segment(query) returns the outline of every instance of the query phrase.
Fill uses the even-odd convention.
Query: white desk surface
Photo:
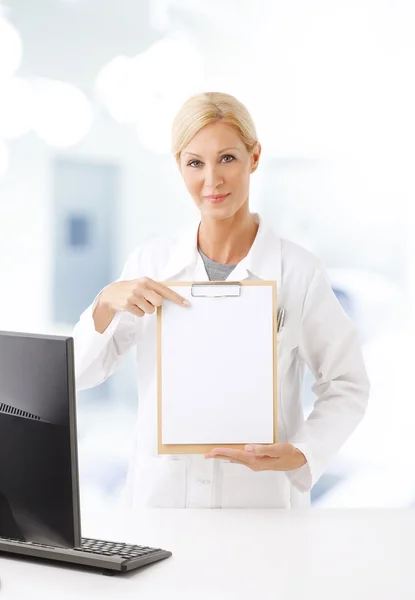
[[[415,509],[317,510],[188,510],[153,509],[127,516],[103,515],[83,518],[83,535],[116,541],[133,542],[172,550],[173,557],[130,573],[111,577],[72,566],[47,565],[14,558],[0,558],[0,599],[52,599],[63,598],[165,600],[304,600],[309,598],[323,600],[404,600],[415,599]]]

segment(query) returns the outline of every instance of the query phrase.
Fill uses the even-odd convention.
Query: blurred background
[[[411,0],[210,0],[206,2],[183,0],[0,0],[0,329],[67,334],[101,288],[117,278],[130,251],[150,236],[184,227],[195,218],[195,209],[183,186],[170,151],[170,125],[176,110],[189,95],[201,91],[223,91],[238,96],[254,117],[263,150],[261,166],[252,180],[251,207],[271,223],[278,233],[315,253],[327,265],[335,294],[358,328],[372,387],[368,414],[312,491],[313,507],[403,507],[415,505],[415,452],[412,366],[415,313],[415,225],[413,176],[415,153],[415,3]],[[129,355],[119,371],[99,388],[79,393],[78,410],[82,507],[112,506],[124,483],[137,403],[133,355]],[[314,402],[309,371],[304,385],[304,411],[307,416]]]

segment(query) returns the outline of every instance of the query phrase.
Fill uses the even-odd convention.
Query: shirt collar
[[[255,240],[247,256],[239,263],[234,272],[238,280],[252,276],[262,280],[276,280],[279,287],[281,283],[281,240],[265,223],[258,213],[254,213],[253,216],[259,226]],[[197,247],[197,237],[200,221],[181,234],[173,249],[163,274],[163,279],[167,281],[185,269],[191,270],[198,260],[199,255]],[[248,274],[244,277],[239,277],[238,273],[242,274],[243,271]]]

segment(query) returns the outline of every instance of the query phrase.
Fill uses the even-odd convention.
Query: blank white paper
[[[242,286],[240,297],[191,297],[191,286],[171,287],[191,302],[191,308],[184,308],[169,302],[162,305],[162,444],[223,444],[272,443],[274,414],[273,395],[273,286]]]

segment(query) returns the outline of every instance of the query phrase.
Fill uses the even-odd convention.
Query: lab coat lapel
[[[277,287],[277,293],[278,307],[282,307],[282,270],[281,239],[274,232],[265,225],[259,215],[255,215],[259,226],[258,232],[253,244],[247,256],[242,260],[231,274],[231,278],[236,280],[251,279],[256,279],[272,281],[276,281]]]
[[[190,227],[181,234],[171,250],[170,256],[165,267],[162,272],[161,277],[162,281],[166,281],[178,279],[183,279],[183,273],[189,275],[195,271],[200,256],[197,250],[197,238],[199,222]]]

